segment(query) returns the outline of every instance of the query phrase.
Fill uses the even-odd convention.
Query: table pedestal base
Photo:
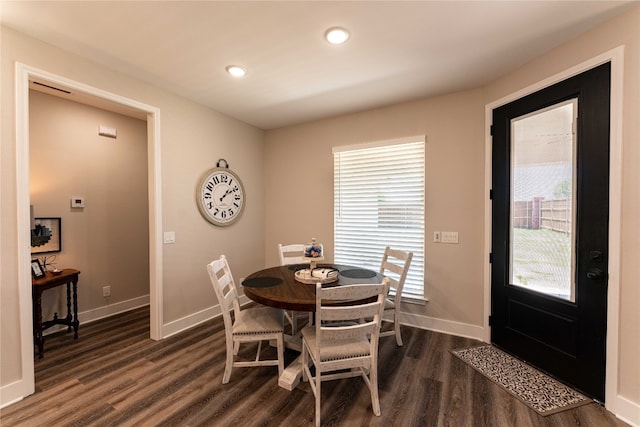
[[[287,390],[292,391],[299,383],[302,377],[302,357],[299,356],[285,368],[278,381],[278,385]],[[300,352],[302,351],[302,340],[300,331],[295,335],[293,336],[285,334],[284,339],[285,343],[285,347]],[[275,340],[270,341],[270,345],[274,347],[276,346]]]
[[[280,376],[278,381],[278,385],[283,388],[287,390],[291,391],[296,388],[300,381],[302,377],[302,357],[300,356],[285,368],[283,372]]]

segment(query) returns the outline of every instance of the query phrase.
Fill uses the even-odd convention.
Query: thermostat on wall
[[[85,206],[85,204],[84,197],[72,197],[71,200],[71,207],[74,208],[84,208]]]

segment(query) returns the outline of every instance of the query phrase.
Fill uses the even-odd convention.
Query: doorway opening
[[[160,112],[158,108],[133,100],[38,69],[18,63],[16,69],[16,169],[18,224],[18,280],[20,309],[20,327],[22,370],[22,397],[33,393],[35,381],[34,374],[31,304],[31,281],[29,264],[31,259],[30,241],[29,130],[29,87],[32,80],[74,93],[74,102],[85,103],[102,109],[147,120],[147,143],[149,251],[149,294],[150,316],[150,338],[154,340],[162,339],[162,269],[160,143]]]

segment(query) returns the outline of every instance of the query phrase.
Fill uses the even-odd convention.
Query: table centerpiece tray
[[[338,269],[330,267],[320,267],[312,269],[310,268],[305,268],[296,270],[294,274],[295,280],[302,283],[306,284],[310,284],[323,283],[321,284],[332,283],[338,281],[339,272]]]

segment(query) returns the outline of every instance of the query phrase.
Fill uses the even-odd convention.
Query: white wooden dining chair
[[[225,369],[222,382],[224,384],[229,383],[232,367],[277,366],[279,377],[284,369],[284,332],[282,311],[269,307],[252,307],[241,310],[238,299],[238,292],[226,258],[223,254],[220,258],[207,265],[207,270],[221,308],[225,327],[226,356]],[[240,344],[247,342],[257,342],[258,346],[255,361],[238,361],[234,360],[239,350]],[[275,340],[277,349],[277,359],[260,360],[261,345],[263,340]],[[234,314],[234,318],[231,317],[231,310]]]
[[[286,245],[278,244],[278,248],[280,263],[281,266],[288,265],[302,264],[308,261],[304,260],[305,244],[292,244]],[[312,322],[313,314],[311,313],[298,312],[294,311],[285,311],[284,314],[292,329],[292,335],[296,334],[298,330],[298,319],[306,317],[310,325]]]
[[[280,261],[280,265],[287,265],[300,264],[305,263],[304,254],[305,248],[305,244],[292,244],[286,245],[278,244],[279,257]]]
[[[385,249],[380,268],[379,273],[388,278],[390,283],[390,288],[394,289],[395,293],[393,300],[387,298],[385,302],[384,313],[391,313],[392,320],[383,317],[382,322],[393,322],[393,330],[381,332],[380,337],[395,335],[398,346],[404,346],[401,335],[399,318],[401,311],[401,300],[402,292],[408,271],[413,257],[413,253],[390,248],[388,245]]]
[[[321,409],[321,382],[358,376],[362,377],[370,392],[373,412],[377,416],[381,414],[378,391],[378,343],[382,313],[390,282],[385,278],[381,284],[363,284],[323,287],[319,282],[316,286],[316,324],[305,327],[302,331],[303,338],[302,355],[303,381],[309,381],[315,400],[315,425],[320,427]],[[310,361],[315,368],[313,376],[310,367]],[[331,305],[332,301],[340,301],[340,305]]]

